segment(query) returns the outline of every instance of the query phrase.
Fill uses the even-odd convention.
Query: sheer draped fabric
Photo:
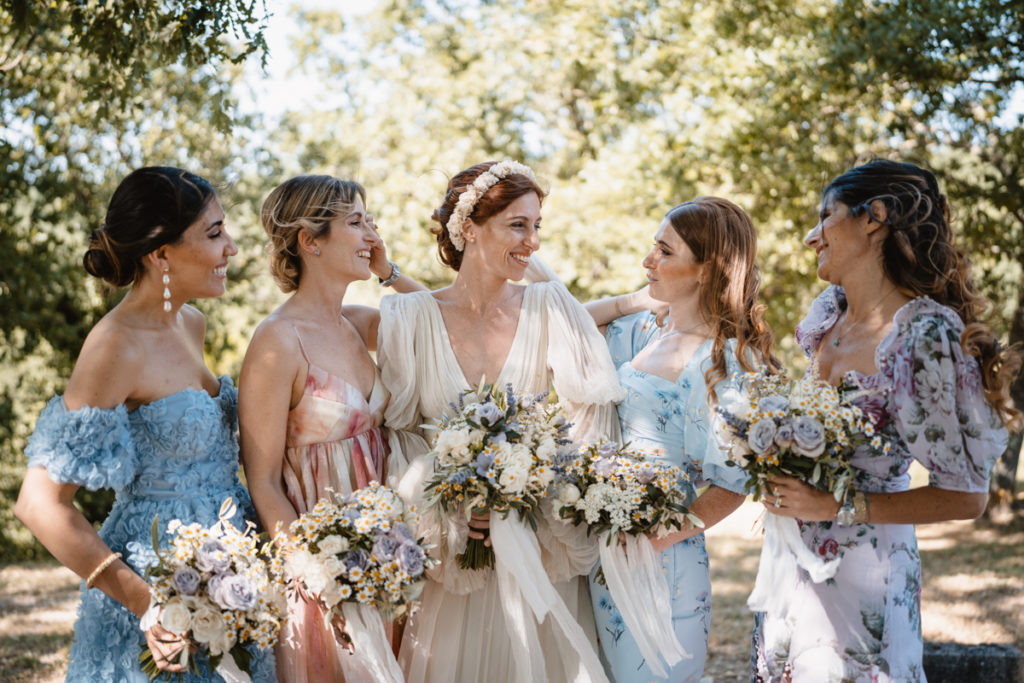
[[[399,656],[408,681],[509,681],[531,669],[527,663],[513,661],[509,635],[494,572],[460,570],[452,559],[465,547],[467,527],[463,518],[447,522],[425,513],[420,531],[435,547],[442,564],[431,572],[420,610],[410,618]],[[577,440],[620,437],[614,403],[623,397],[606,347],[591,318],[560,283],[539,283],[526,287],[515,337],[496,383],[509,384],[519,393],[554,391],[573,424],[573,435]],[[423,426],[440,418],[461,392],[477,381],[466,379],[453,352],[437,302],[428,291],[387,297],[382,301],[378,354],[383,380],[393,395],[385,413],[386,424],[396,433],[391,445],[404,451],[403,455],[411,464],[398,489],[406,500],[420,500],[424,480],[433,470]],[[595,631],[584,576],[597,559],[597,544],[583,532],[555,518],[549,506],[537,536],[545,569],[563,600],[592,640]],[[547,678],[551,681],[576,680],[582,668],[550,619],[538,627]]]

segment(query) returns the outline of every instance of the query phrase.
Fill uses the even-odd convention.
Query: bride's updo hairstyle
[[[460,270],[464,252],[455,247],[448,230],[447,225],[457,205],[460,195],[468,189],[478,177],[499,162],[487,161],[470,167],[453,176],[449,182],[444,200],[439,208],[435,209],[431,218],[440,225],[431,229],[432,234],[436,234],[440,261],[456,271]],[[468,217],[478,226],[503,211],[515,200],[531,192],[536,194],[539,201],[543,202],[546,194],[536,182],[528,176],[517,173],[513,173],[503,177],[486,191],[477,202]]]
[[[929,171],[913,164],[882,159],[876,159],[839,175],[824,190],[822,199],[839,201],[847,206],[853,218],[868,215],[871,220],[887,227],[888,231],[882,243],[880,256],[885,274],[901,292],[911,297],[927,296],[955,311],[966,326],[960,340],[962,348],[978,360],[987,401],[1001,414],[1005,424],[1020,425],[1020,413],[1014,409],[1008,390],[1021,364],[1019,355],[1003,347],[983,319],[989,304],[978,291],[971,276],[967,256],[955,243],[947,197],[941,193],[935,176]],[[872,213],[872,205],[878,201],[887,209],[884,219]]]
[[[758,299],[761,276],[756,262],[757,240],[756,231],[750,218],[740,207],[724,199],[715,197],[699,197],[673,207],[666,215],[666,219],[692,252],[697,262],[705,267],[698,303],[701,315],[713,332],[712,365],[704,375],[709,390],[709,400],[714,400],[714,384],[727,377],[726,344],[729,338],[737,339],[736,359],[744,371],[753,371],[762,366],[770,372],[781,372],[781,363],[772,355],[773,333],[763,316],[765,307]]]
[[[326,237],[330,231],[330,222],[340,216],[348,215],[359,198],[365,206],[365,190],[358,182],[341,180],[332,176],[311,174],[294,177],[274,189],[264,202],[261,211],[261,223],[270,241],[267,247],[272,275],[281,290],[286,293],[294,291],[298,288],[302,275],[303,263],[298,246],[299,235],[304,229],[314,237]]]
[[[145,256],[164,245],[176,243],[217,195],[208,181],[187,171],[172,167],[145,167],[135,170],[123,179],[112,196],[102,226],[91,233],[88,249],[83,258],[83,266],[88,273],[118,287],[137,283],[144,274],[143,260]]]

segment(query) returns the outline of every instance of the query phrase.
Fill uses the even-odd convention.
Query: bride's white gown
[[[529,662],[516,662],[494,571],[461,571],[453,559],[465,546],[467,526],[462,518],[445,525],[434,515],[424,515],[421,531],[442,559],[424,588],[422,605],[407,624],[398,659],[408,682],[464,683],[528,681]],[[517,393],[555,392],[573,424],[572,434],[576,440],[619,439],[619,425],[614,403],[623,397],[606,345],[590,317],[560,282],[543,282],[526,287],[514,340],[496,382],[499,387],[511,384]],[[459,393],[471,386],[456,360],[437,302],[428,291],[388,296],[381,303],[378,362],[391,396],[384,421],[393,431],[392,448],[400,448],[412,465],[399,486],[404,498],[415,498],[422,493],[422,482],[432,469],[428,458],[413,459],[429,451],[420,426],[439,419]],[[539,527],[537,534],[544,565],[550,579],[596,651],[595,630],[585,577],[597,559],[597,543],[580,529],[556,519]],[[537,628],[542,651],[529,653],[532,658],[543,656],[548,681],[587,681],[592,678],[582,668],[580,659],[550,616]]]

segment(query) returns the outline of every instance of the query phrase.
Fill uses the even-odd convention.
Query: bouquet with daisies
[[[690,656],[678,641],[672,627],[669,589],[649,537],[665,535],[673,529],[703,527],[702,521],[687,509],[685,495],[678,484],[687,476],[678,467],[638,450],[611,441],[586,445],[558,463],[559,479],[556,505],[561,516],[600,537],[601,570],[611,595],[644,658],[654,673],[660,676],[669,675],[659,655],[669,667]]]
[[[493,569],[505,618],[516,623],[512,646],[531,681],[544,679],[544,663],[535,646],[538,640],[537,624],[546,623],[560,630],[567,646],[576,652],[586,680],[605,681],[603,669],[592,643],[555,588],[544,565],[537,533],[540,525],[566,524],[543,509],[555,479],[554,461],[574,449],[569,437],[570,425],[560,408],[545,394],[520,396],[509,386],[503,391],[484,383],[463,393],[451,405],[453,410],[436,425],[431,451],[426,456],[433,468],[422,489],[427,512],[454,531],[442,545],[454,555],[458,568],[469,572],[468,582],[480,579],[479,569]],[[490,546],[482,539],[467,538],[463,546],[460,536],[461,522],[475,516],[488,515]]]
[[[169,548],[160,549],[158,518],[153,522],[153,546],[159,562],[146,573],[151,585],[151,606],[139,623],[144,632],[158,622],[166,629],[197,644],[208,653],[210,666],[228,681],[248,680],[251,673],[251,655],[243,646],[252,644],[259,648],[270,648],[276,641],[286,609],[281,566],[267,542],[259,540],[251,522],[241,531],[231,523],[237,509],[230,497],[220,508],[217,522],[208,527],[195,523],[186,525],[179,520],[170,520],[166,529],[173,537]],[[152,679],[160,673],[148,647],[139,655],[143,669]],[[181,650],[180,663],[195,671],[188,646]]]
[[[433,562],[412,530],[417,526],[415,509],[405,505],[390,488],[375,481],[347,496],[332,492],[290,525],[290,537],[278,539],[286,579],[322,605],[327,623],[343,624],[358,656],[376,681],[402,681],[402,676],[387,640],[381,617],[396,619],[404,616],[419,597],[425,578],[425,571]]]
[[[546,401],[547,395],[517,396],[510,387],[501,392],[490,384],[460,394],[452,415],[445,415],[439,425],[429,427],[436,430],[431,452],[434,459],[434,472],[425,484],[425,498],[429,506],[443,515],[465,515],[467,520],[474,514],[499,513],[505,518],[513,510],[535,530],[540,502],[548,493],[555,476],[552,464],[558,452],[571,448],[568,431],[570,425],[558,407]],[[462,569],[494,568],[494,552],[480,539],[469,538],[463,553],[456,557]]]
[[[852,461],[855,451],[887,454],[892,446],[879,432],[872,417],[853,402],[858,395],[842,387],[835,387],[810,375],[795,381],[761,372],[746,374],[742,391],[732,390],[723,396],[717,410],[719,417],[718,432],[729,453],[729,464],[742,468],[748,476],[746,487],[756,501],[769,493],[767,479],[776,476],[790,476],[833,495],[837,501],[844,501],[856,474]],[[811,550],[803,541],[797,521],[791,517],[768,513],[764,519],[765,538],[754,588],[747,604],[756,611],[785,609],[776,587],[796,581],[797,566],[803,568],[814,583],[833,578],[838,569],[841,557],[826,559]],[[781,506],[777,497],[775,507]]]
[[[887,453],[892,446],[877,432],[873,419],[851,401],[851,393],[810,376],[791,382],[781,376],[754,372],[747,374],[742,392],[733,390],[723,397],[717,409],[720,418],[719,431],[729,452],[729,463],[744,469],[748,477],[746,488],[758,501],[766,494],[766,480],[773,476],[792,476],[822,490],[832,492],[838,502],[844,499],[855,473],[850,461],[855,451],[864,447],[879,453]]]

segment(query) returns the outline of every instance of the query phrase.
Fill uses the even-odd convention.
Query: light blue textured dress
[[[711,484],[742,494],[745,476],[740,468],[725,466],[726,456],[718,447],[712,428],[713,415],[709,412],[704,372],[710,367],[712,343],[710,339],[702,343],[675,382],[634,369],[630,362],[654,337],[657,330],[653,315],[646,312],[622,318],[606,327],[606,338],[626,397],[618,408],[623,440],[682,468],[689,478],[680,482],[691,504],[698,488]],[[590,586],[602,656],[611,678],[619,683],[644,683],[648,681],[667,680],[677,683],[700,680],[707,652],[711,608],[709,566],[703,533],[662,551],[660,558],[669,587],[674,629],[679,641],[692,658],[682,661],[670,670],[668,678],[659,678],[651,672],[603,583],[598,581],[597,566],[590,576]],[[727,370],[730,377],[739,370],[734,354],[734,343],[731,339],[726,348]],[[725,390],[727,379],[716,385],[720,394]]]
[[[237,392],[229,377],[221,377],[218,397],[199,390],[187,389],[129,411],[123,405],[110,409],[83,408],[69,412],[61,396],[54,397],[43,410],[26,450],[29,467],[44,467],[53,482],[72,483],[92,490],[110,486],[116,493],[115,505],[99,531],[100,537],[143,577],[147,566],[157,563],[150,539],[154,516],[159,515],[163,543],[169,543],[165,525],[175,517],[186,523],[214,524],[223,500],[231,495],[239,508],[233,521],[238,528],[256,517],[250,498],[238,479]],[[86,683],[126,681],[148,683],[149,677],[140,670],[139,657],[145,641],[137,616],[96,588],[85,590],[84,583],[66,680]],[[253,649],[253,682],[276,681],[272,650]],[[184,675],[182,681],[221,681],[198,656],[200,675]]]

